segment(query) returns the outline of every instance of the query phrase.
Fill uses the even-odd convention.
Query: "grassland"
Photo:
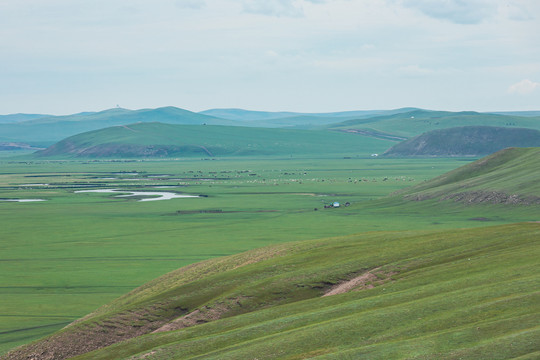
[[[158,276],[186,265],[276,243],[341,236],[368,231],[411,230],[442,230],[538,220],[538,206],[511,206],[496,204],[479,204],[473,207],[457,202],[448,202],[443,208],[436,198],[420,202],[380,198],[405,187],[420,183],[467,163],[471,159],[439,159],[399,160],[395,159],[293,158],[266,157],[219,160],[139,161],[47,161],[2,159],[0,179],[0,199],[40,198],[48,201],[36,203],[0,202],[2,227],[0,273],[10,275],[1,277],[2,321],[0,331],[0,352],[57,330],[101,305]],[[127,190],[150,190],[162,186],[173,186],[166,190],[205,196],[197,198],[138,203],[134,198],[114,198],[112,194],[73,193],[82,189],[117,188]],[[323,209],[331,201],[350,202],[352,206],[336,209]]]

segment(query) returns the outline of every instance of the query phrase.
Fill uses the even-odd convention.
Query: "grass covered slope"
[[[509,147],[533,147],[540,146],[540,131],[534,129],[512,128],[485,126],[467,126],[445,129],[433,130],[397,144],[385,152],[384,155],[389,156],[472,156],[487,155]]]
[[[450,199],[470,203],[479,203],[536,204],[540,204],[540,148],[508,148],[444,174],[424,183],[399,192],[398,194],[412,200],[423,200],[436,198],[443,199]]]
[[[63,359],[124,340],[126,341],[77,357],[81,359],[300,359],[308,358],[333,359],[390,359],[395,358],[482,359],[534,358],[540,351],[537,340],[540,334],[538,301],[540,301],[538,268],[540,256],[540,223],[519,224],[463,230],[441,231],[377,232],[268,247],[229,257],[214,259],[180,269],[148,283],[50,337],[7,354],[5,359]]]
[[[142,123],[126,126],[118,126],[85,133],[70,137],[36,154],[41,157],[119,157],[123,158],[144,157],[178,157],[201,156],[206,157],[252,155],[267,155],[348,154],[366,156],[373,152],[381,152],[387,149],[392,143],[388,141],[354,135],[324,131],[291,130],[243,127],[188,125],[175,125],[159,123]]]

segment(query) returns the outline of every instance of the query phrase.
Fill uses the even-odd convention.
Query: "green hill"
[[[469,112],[430,111],[430,110],[415,109],[415,110],[396,114],[372,117],[366,119],[352,120],[330,125],[329,128],[337,130],[363,129],[393,135],[410,138],[432,130],[468,126],[483,126],[512,127],[536,129],[540,130],[540,117],[536,116],[524,116]]]
[[[397,194],[411,200],[448,199],[468,203],[495,203],[518,204],[540,204],[540,148],[508,148],[442,175],[431,180],[400,192]]]
[[[174,271],[135,290],[49,337],[6,355],[5,359],[64,359],[98,349],[75,359],[304,359],[309,358],[332,359],[457,359],[533,359],[539,354],[540,348],[537,340],[540,336],[538,280],[540,223],[519,224],[463,230],[442,231],[380,232],[272,246],[229,257],[213,259]]]
[[[384,152],[392,143],[388,141],[350,134],[322,131],[294,130],[224,126],[176,125],[157,123],[140,123],[127,126],[117,126],[85,133],[70,137],[42,151],[35,154],[40,157],[95,157],[118,158],[149,157],[181,157],[200,156],[207,157],[257,155],[275,155],[342,154],[367,156],[374,152]]]
[[[468,126],[462,127],[433,130],[397,144],[385,152],[384,155],[389,156],[470,156],[487,155],[508,147],[531,147],[540,146],[540,131],[533,129],[514,128],[483,126]]]

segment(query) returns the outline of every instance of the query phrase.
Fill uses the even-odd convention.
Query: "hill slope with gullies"
[[[131,359],[159,360],[170,359],[404,359],[534,359],[540,354],[539,302],[540,222],[530,222],[468,229],[450,229],[393,232],[384,231],[274,245],[231,256],[211,259],[181,268],[143,285],[52,335],[6,354],[2,359]],[[405,191],[406,196],[432,193],[438,196],[465,188],[477,191],[497,190],[506,194],[539,195],[540,148],[514,149],[504,150]],[[538,215],[538,205],[511,201],[507,206],[525,207]],[[437,209],[443,212],[448,202],[441,202]],[[401,198],[386,199],[402,203]]]
[[[150,157],[210,157],[256,155],[292,155],[319,154],[349,154],[367,156],[371,153],[385,151],[392,143],[388,141],[350,134],[320,131],[256,128],[232,126],[175,125],[158,123],[141,123],[102,129],[73,136],[35,154],[40,157],[87,158],[127,158]]]
[[[451,200],[467,203],[520,204],[540,204],[540,148],[508,148],[449,172],[424,183],[401,191],[396,194],[410,200],[426,200],[430,199]]]
[[[481,126],[469,126],[465,127],[461,127],[433,130],[397,144],[384,153],[385,156],[403,157],[414,156],[472,156],[487,155],[509,147],[533,147],[540,146],[540,131],[533,129]]]

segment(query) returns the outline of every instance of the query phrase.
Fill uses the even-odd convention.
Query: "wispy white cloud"
[[[206,4],[205,0],[175,0],[175,5],[179,8],[198,9],[200,9],[206,6]]]
[[[434,73],[434,70],[416,65],[410,65],[406,66],[403,66],[398,69],[398,73],[402,74],[406,76],[426,76]]]
[[[302,7],[297,3],[293,1],[287,0],[244,0],[243,5],[243,10],[248,13],[265,15],[269,16],[286,17],[300,17],[304,15]]]
[[[497,11],[497,5],[495,1],[479,0],[403,0],[404,6],[418,10],[428,16],[435,18],[449,21],[458,24],[477,24],[494,15]]]
[[[535,82],[528,79],[525,79],[521,81],[512,85],[508,88],[508,92],[512,94],[517,94],[524,95],[529,94],[533,92],[538,88],[540,88],[540,84],[539,82]]]

